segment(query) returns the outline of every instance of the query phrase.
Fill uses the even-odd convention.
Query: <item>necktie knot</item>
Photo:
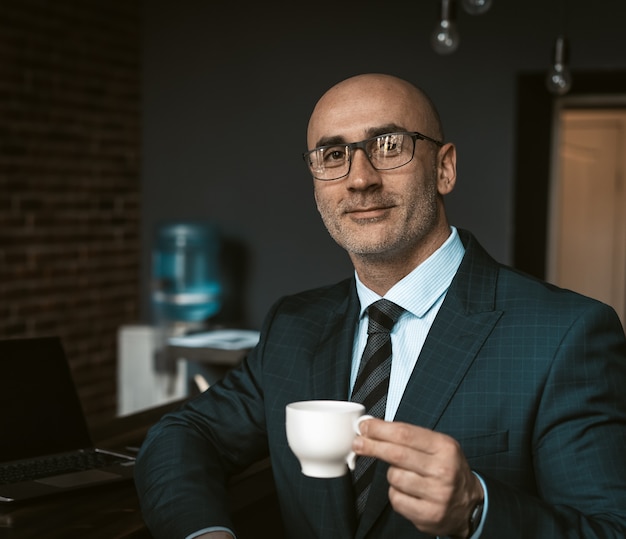
[[[389,333],[401,315],[404,311],[404,309],[398,305],[386,299],[381,299],[369,305],[368,310],[369,322],[367,334],[380,333]]]

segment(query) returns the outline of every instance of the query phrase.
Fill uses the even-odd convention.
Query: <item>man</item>
[[[527,277],[493,261],[469,233],[449,226],[442,199],[455,188],[456,151],[443,137],[438,114],[425,93],[407,82],[381,73],[355,76],[334,86],[318,101],[308,125],[306,161],[313,176],[316,204],[330,235],[350,254],[356,276],[339,284],[280,299],[270,312],[263,326],[260,343],[237,370],[152,429],[137,462],[137,485],[145,518],[155,538],[230,537],[234,527],[227,513],[225,486],[228,477],[269,453],[287,536],[294,539],[451,537],[456,538],[622,538],[626,536],[626,345],[616,312],[601,303]],[[351,475],[336,479],[305,478],[286,442],[285,404],[306,399],[350,399],[367,339],[368,305],[383,297],[402,307],[402,313],[391,331],[392,360],[383,418],[364,421],[353,447],[360,458],[375,457],[375,466],[362,514],[357,515]]]

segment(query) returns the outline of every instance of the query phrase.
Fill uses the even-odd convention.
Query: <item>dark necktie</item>
[[[377,301],[368,307],[369,324],[368,329],[368,337],[353,390],[351,400],[364,404],[367,414],[384,419],[391,366],[392,353],[390,331],[405,309],[388,300],[382,299]],[[371,457],[358,457],[356,463],[353,478],[355,490],[357,512],[359,518],[364,510],[375,467],[375,459]]]

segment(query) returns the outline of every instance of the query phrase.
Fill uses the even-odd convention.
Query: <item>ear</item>
[[[453,143],[447,143],[440,148],[437,157],[437,179],[438,191],[440,195],[447,195],[453,190],[456,182],[456,149]]]

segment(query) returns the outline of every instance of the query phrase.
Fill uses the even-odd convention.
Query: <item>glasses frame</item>
[[[403,167],[412,161],[414,156],[415,150],[416,140],[423,140],[431,142],[441,148],[444,144],[442,141],[435,139],[416,131],[410,132],[399,131],[395,132],[386,133],[365,139],[361,141],[350,143],[343,143],[320,146],[303,153],[302,156],[313,178],[319,181],[335,181],[346,177],[350,173],[353,155],[355,150],[360,149],[365,153],[371,166],[376,170],[391,170]],[[385,136],[400,135],[409,136],[413,141],[413,150],[410,159],[404,164],[386,168],[379,168],[372,163],[371,158],[367,151],[367,143]],[[316,177],[311,168],[309,156],[317,151],[336,147],[341,147],[345,148],[349,151],[348,164],[348,169],[346,173],[336,178],[324,179]]]

